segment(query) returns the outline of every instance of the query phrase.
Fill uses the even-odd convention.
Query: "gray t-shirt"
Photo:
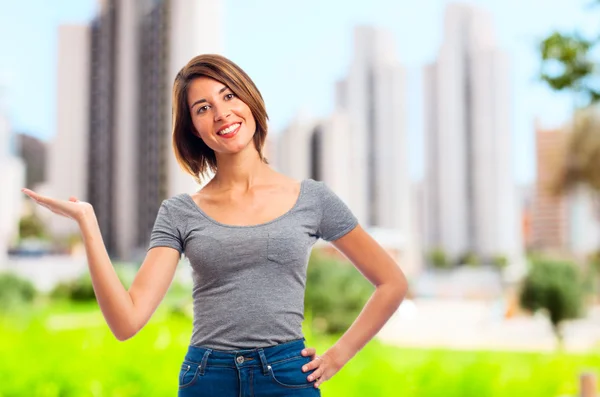
[[[288,212],[269,222],[250,226],[236,226],[221,224],[204,213],[188,194],[180,194],[162,202],[152,232],[149,248],[162,246],[174,248],[187,257],[192,267],[194,320],[191,345],[223,350],[230,350],[263,347],[302,338],[302,322],[304,318],[304,299],[308,259],[313,245],[320,238],[330,242],[340,238],[356,227],[357,220],[346,205],[324,183],[309,179],[302,181],[299,196],[295,204]]]

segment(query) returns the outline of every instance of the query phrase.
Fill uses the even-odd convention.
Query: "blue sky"
[[[421,178],[423,160],[421,70],[424,65],[434,60],[443,36],[443,14],[447,0],[424,0],[417,2],[374,0],[368,2],[307,0],[300,2],[273,0],[224,0],[223,7],[224,54],[242,66],[255,81],[264,96],[274,132],[283,128],[299,109],[318,116],[327,114],[333,108],[334,82],[345,75],[351,59],[353,27],[358,24],[368,24],[391,30],[396,38],[396,57],[407,69],[408,138],[411,174],[416,178]],[[578,28],[589,34],[600,34],[600,9],[594,12],[585,8],[589,1],[571,0],[471,0],[476,4],[490,11],[493,15],[498,44],[510,54],[513,101],[512,114],[515,177],[519,183],[528,182],[534,178],[533,132],[534,118],[538,117],[545,125],[552,126],[565,122],[572,104],[568,97],[552,93],[536,80],[538,65],[536,46],[538,40],[554,29],[572,30]],[[84,23],[94,17],[96,0],[0,0],[0,83],[4,103],[15,130],[27,132],[46,140],[55,135],[57,26],[61,23]]]

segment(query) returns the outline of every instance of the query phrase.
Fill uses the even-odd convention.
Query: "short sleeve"
[[[355,228],[358,224],[358,220],[344,202],[323,182],[317,182],[320,186],[319,193],[322,213],[318,231],[320,237],[326,241],[333,241],[342,237]]]
[[[168,207],[164,200],[159,209],[153,228],[150,238],[150,241],[148,250],[155,247],[168,247],[176,249],[181,255],[183,252],[183,242],[179,232],[174,224],[173,219],[170,215]]]

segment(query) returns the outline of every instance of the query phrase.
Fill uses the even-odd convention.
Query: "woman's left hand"
[[[309,356],[312,360],[301,368],[304,373],[314,369],[315,371],[308,376],[307,378],[309,382],[316,381],[314,385],[316,389],[324,382],[332,377],[342,368],[326,353],[317,357],[315,348],[306,348],[300,353],[304,356]]]

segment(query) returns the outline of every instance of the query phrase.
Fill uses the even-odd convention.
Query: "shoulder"
[[[330,187],[324,182],[311,179],[306,179],[302,181],[302,183],[304,192],[310,196],[320,201],[326,201],[329,199],[337,197]]]
[[[186,193],[182,193],[171,197],[162,201],[160,206],[158,215],[167,217],[173,220],[179,219],[180,220],[186,219],[190,215],[190,211],[194,212],[194,202],[190,195]]]
[[[171,209],[175,209],[180,208],[180,207],[189,205],[189,201],[190,195],[186,193],[183,193],[176,195],[162,201],[161,206],[165,207],[170,210]]]

